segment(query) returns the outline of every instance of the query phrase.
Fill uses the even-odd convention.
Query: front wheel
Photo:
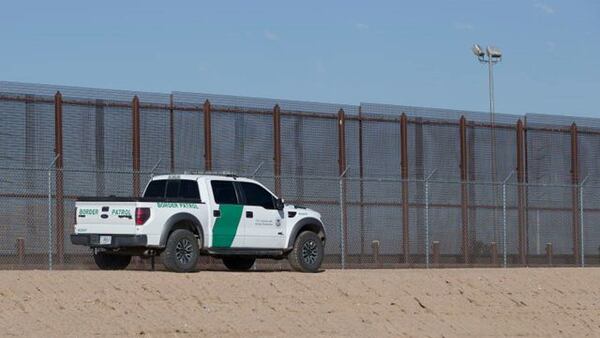
[[[315,232],[308,231],[304,231],[297,237],[292,250],[288,256],[289,263],[294,270],[304,272],[318,272],[324,257],[324,250],[322,241]]]
[[[229,270],[234,271],[247,271],[252,268],[255,262],[255,257],[245,256],[227,256],[222,258],[224,264]]]
[[[183,229],[179,229],[172,232],[169,237],[164,252],[161,254],[163,263],[167,270],[175,272],[190,272],[195,271],[199,255],[199,249],[198,240],[194,234],[188,230]]]
[[[104,270],[123,270],[129,265],[131,260],[131,256],[127,255],[120,255],[112,254],[102,251],[98,251],[93,254],[95,262],[99,269]]]

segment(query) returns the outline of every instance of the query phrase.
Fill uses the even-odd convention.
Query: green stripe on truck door
[[[243,205],[221,204],[219,207],[220,213],[220,217],[216,219],[213,229],[213,240],[212,247],[222,247],[227,248],[231,247],[237,232],[243,209]]]

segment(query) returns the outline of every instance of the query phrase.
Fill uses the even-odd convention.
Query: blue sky
[[[476,61],[470,50],[471,43],[494,44],[503,50],[505,57],[495,69],[497,112],[562,114],[600,117],[600,3],[596,1],[523,0],[519,1],[246,1],[55,1],[5,1],[0,12],[0,80],[165,92],[174,90],[345,103],[373,102],[486,111],[489,106],[487,92],[487,69]]]

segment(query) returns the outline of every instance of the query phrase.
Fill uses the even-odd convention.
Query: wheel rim
[[[305,242],[302,248],[302,257],[303,261],[307,264],[312,265],[317,261],[318,253],[317,243],[313,240],[308,240],[310,241]]]
[[[184,238],[177,242],[177,244],[175,250],[176,258],[180,263],[185,264],[189,263],[190,262],[192,258],[193,248],[192,244],[189,240]]]

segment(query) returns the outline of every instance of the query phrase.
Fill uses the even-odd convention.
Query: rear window
[[[174,198],[189,199],[200,199],[200,196],[197,182],[193,180],[155,180],[150,182],[144,194],[144,198],[169,198],[176,199]]]
[[[200,195],[197,182],[196,181],[188,180],[182,180],[181,182],[180,180],[179,196],[180,198],[193,199],[200,199]]]
[[[165,192],[166,180],[155,180],[150,182],[144,194],[144,197],[151,198],[163,198],[165,194]]]
[[[177,198],[179,193],[180,181],[178,180],[171,180],[167,181],[165,198]]]
[[[238,201],[235,189],[232,181],[211,181],[211,185],[213,192],[214,197],[217,204],[238,204]]]

